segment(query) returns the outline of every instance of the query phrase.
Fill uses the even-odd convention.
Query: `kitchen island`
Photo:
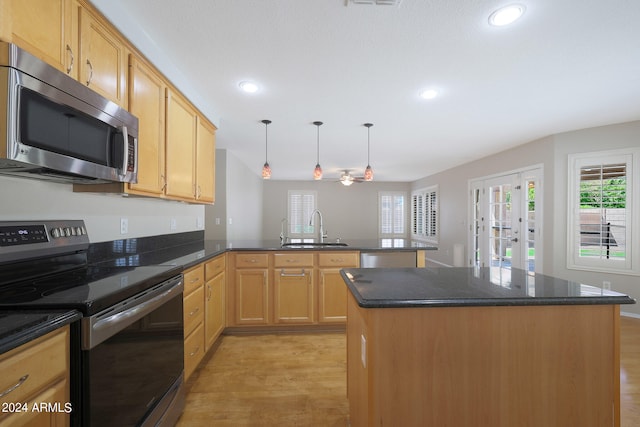
[[[347,371],[351,426],[382,425],[425,426],[620,426],[619,304],[635,303],[628,296],[582,284],[519,270],[503,270],[491,268],[441,268],[437,269],[348,269],[341,272],[349,290],[347,324]]]

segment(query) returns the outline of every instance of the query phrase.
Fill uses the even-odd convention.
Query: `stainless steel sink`
[[[292,248],[313,248],[334,247],[345,247],[349,244],[340,242],[316,242],[294,243],[284,243],[281,247]]]

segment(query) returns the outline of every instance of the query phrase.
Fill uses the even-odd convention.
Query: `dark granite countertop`
[[[81,318],[81,312],[74,310],[62,310],[40,311],[33,310],[25,311],[19,311],[0,311],[0,354],[4,353],[54,330],[78,320]]]
[[[364,251],[368,252],[385,251],[438,250],[436,247],[423,242],[406,239],[374,239],[342,240],[348,246],[318,246],[303,243],[293,246],[281,246],[280,241],[276,239],[270,240],[197,240],[181,242],[179,235],[175,239],[170,235],[129,239],[93,244],[90,249],[90,261],[123,266],[166,265],[180,266],[185,269],[229,251]]]
[[[571,305],[608,304],[632,304],[636,301],[626,295],[584,284],[540,274],[530,274],[523,270],[516,269],[508,270],[490,267],[476,268],[454,267],[424,268],[348,269],[342,271],[343,279],[361,307],[368,308],[440,307],[449,306],[494,306],[517,305]]]

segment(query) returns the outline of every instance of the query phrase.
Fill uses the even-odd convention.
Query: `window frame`
[[[304,204],[300,207],[301,217],[293,220],[292,215],[293,196],[312,197],[312,206],[308,214],[309,218],[315,209],[317,209],[318,202],[317,191],[313,190],[288,190],[287,201],[287,237],[291,240],[295,241],[298,239],[302,239],[302,241],[307,241],[316,237],[317,233],[315,226],[316,225],[308,226],[308,219],[303,218],[305,211]],[[299,224],[297,220],[303,220],[300,224],[302,232],[294,232],[293,229]]]
[[[426,241],[432,243],[438,243],[439,239],[439,223],[440,217],[439,208],[440,204],[439,187],[438,185],[431,186],[412,191],[410,201],[410,213],[411,217],[410,228],[411,239]],[[422,208],[422,213],[418,216],[418,207]],[[417,206],[418,200],[421,206]]]
[[[637,184],[635,174],[640,173],[640,149],[629,148],[625,149],[571,154],[568,155],[567,204],[567,248],[566,253],[567,269],[619,274],[640,275],[640,263],[637,258],[640,253],[640,245],[638,241],[640,236],[640,199],[637,195],[638,190],[633,186]],[[580,232],[580,195],[581,169],[586,166],[597,165],[611,165],[625,163],[626,169],[625,209],[625,255],[624,260],[613,258],[608,259],[585,257],[580,256],[581,237]]]
[[[378,236],[381,238],[407,238],[407,193],[404,191],[378,191]],[[383,204],[382,199],[389,196],[393,198],[398,197],[402,197],[402,232],[399,233],[394,231],[390,233],[385,233],[383,230]],[[394,210],[391,208],[391,215],[395,216]],[[395,218],[390,223],[395,224]]]

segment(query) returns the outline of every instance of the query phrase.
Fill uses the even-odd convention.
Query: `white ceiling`
[[[275,180],[311,180],[316,160],[316,128],[312,121],[324,121],[320,129],[320,160],[326,179],[335,178],[346,168],[361,176],[367,161],[367,130],[362,124],[371,121],[371,163],[377,181],[411,181],[554,133],[640,119],[640,0],[514,0],[526,6],[525,16],[508,28],[488,26],[488,16],[493,10],[510,2],[506,0],[402,0],[399,6],[353,5],[340,0],[97,0],[93,2],[218,125],[217,145],[230,151],[258,175],[265,160],[265,131],[261,119],[270,119],[268,158]],[[260,85],[260,91],[250,95],[240,92],[238,82],[251,79]],[[420,90],[431,87],[439,89],[440,97],[429,101],[419,98]]]

